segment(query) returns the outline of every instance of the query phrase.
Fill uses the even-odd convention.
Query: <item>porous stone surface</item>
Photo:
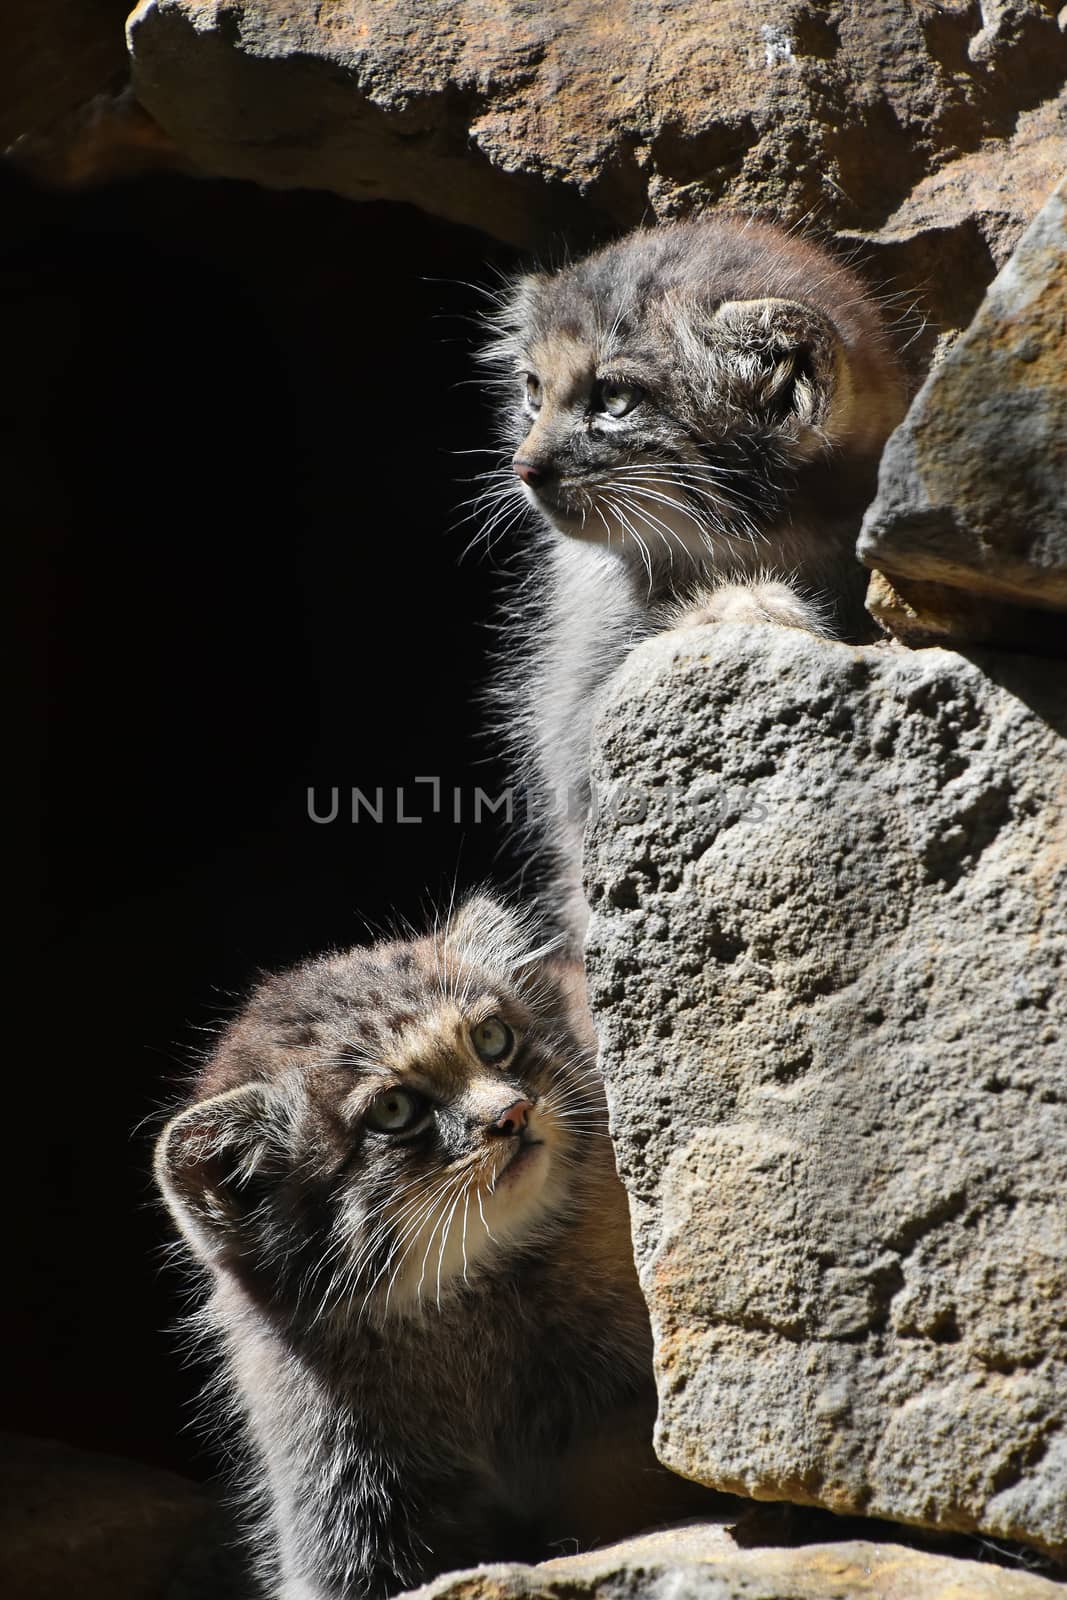
[[[928,379],[883,453],[876,499],[865,517],[859,548],[863,560],[893,575],[934,582],[1021,605],[1067,608],[1067,181],[1048,200],[993,285],[972,325]],[[1067,644],[1067,619],[1061,623]]]
[[[600,807],[587,836],[587,885],[593,912],[586,957],[621,1173],[630,1195],[638,1266],[653,1318],[660,1406],[656,1449],[669,1467],[720,1489],[950,1530],[976,1530],[1067,1555],[1067,668],[1030,657],[836,644],[785,628],[723,626],[662,634],[637,648],[617,676],[599,722],[594,771]]]
[[[927,1554],[901,1545],[851,1539],[792,1548],[740,1548],[725,1525],[705,1523],[641,1536],[597,1551],[552,1560],[535,1566],[490,1566],[448,1575],[414,1592],[423,1600],[609,1600],[677,1600],[901,1600],[1062,1600],[1064,1588],[1041,1576],[942,1555]]]
[[[145,107],[203,170],[276,184],[324,187],[355,198],[403,199],[521,246],[558,248],[560,234],[579,245],[605,231],[718,205],[757,209],[840,233],[861,247],[875,277],[923,287],[922,305],[950,327],[965,326],[994,271],[1067,163],[1067,32],[1046,0],[882,0],[866,7],[798,0],[634,0],[622,6],[599,0],[278,0],[142,0],[128,24],[135,88]]]

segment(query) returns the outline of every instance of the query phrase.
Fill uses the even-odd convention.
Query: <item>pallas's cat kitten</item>
[[[519,279],[493,319],[496,336],[484,354],[498,376],[507,464],[489,483],[499,520],[517,493],[541,523],[516,621],[521,643],[509,652],[507,725],[542,804],[560,812],[548,829],[556,891],[564,924],[580,940],[586,916],[580,881],[581,834],[588,803],[588,744],[599,689],[636,641],[667,626],[713,621],[774,622],[855,638],[870,626],[861,606],[867,575],[853,554],[862,512],[872,496],[881,446],[905,409],[905,384],[875,303],[855,275],[812,244],[756,221],[705,219],[636,232],[579,263]]]
[[[265,982],[224,1036],[196,1085],[194,1100],[168,1124],[157,1145],[156,1174],[168,1206],[212,1284],[202,1323],[217,1338],[235,1415],[250,1443],[249,1484],[262,1503],[256,1541],[269,1593],[291,1600],[388,1595],[449,1567],[550,1553],[555,1541],[599,1542],[693,1509],[695,1489],[657,1466],[650,1447],[654,1410],[649,1322],[633,1268],[626,1201],[615,1171],[578,969],[537,955],[520,918],[482,894],[433,935],[323,957]]]

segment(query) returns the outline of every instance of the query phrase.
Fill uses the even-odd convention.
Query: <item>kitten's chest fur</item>
[[[519,620],[521,670],[504,673],[518,769],[533,830],[550,841],[556,890],[564,926],[582,926],[586,914],[578,866],[591,800],[590,754],[594,723],[609,692],[612,676],[639,642],[670,627],[676,615],[723,575],[712,565],[677,557],[654,564],[650,570],[601,547],[562,540],[548,532],[539,537],[535,555],[541,579]],[[853,634],[864,628],[862,597],[867,575],[858,567],[843,580],[838,557],[836,631]],[[757,550],[733,571],[745,575],[760,571]],[[820,590],[822,574],[815,563],[803,570],[814,591]],[[822,549],[834,548],[827,536],[829,523],[823,525]],[[780,550],[794,534],[786,527],[779,542]],[[841,535],[845,544],[852,533],[850,524]]]
[[[400,1587],[423,1576],[421,1540],[433,1551],[432,1570],[496,1559],[544,1556],[556,1535],[593,1542],[643,1524],[644,1504],[613,1506],[620,1527],[583,1516],[574,1503],[600,1447],[613,1449],[612,1429],[634,1461],[632,1479],[642,1487],[658,1470],[649,1446],[655,1409],[649,1325],[629,1250],[624,1204],[615,1186],[593,1171],[580,1196],[577,1217],[533,1250],[518,1252],[436,1305],[431,1261],[424,1311],[378,1324],[359,1318],[359,1306],[301,1333],[273,1328],[231,1284],[220,1284],[213,1303],[253,1441],[269,1475],[271,1500],[281,1517],[289,1565],[319,1574],[319,1595],[334,1597],[357,1591],[346,1574],[368,1539]]]
[[[546,1467],[620,1397],[643,1393],[648,1386],[651,1347],[647,1321],[634,1284],[620,1282],[615,1293],[584,1294],[581,1283],[551,1259],[521,1258],[471,1293],[461,1292],[438,1312],[432,1300],[423,1314],[390,1328],[387,1337],[364,1339],[347,1351],[335,1375],[337,1399],[367,1419],[379,1414],[392,1439],[417,1455],[425,1448],[427,1418],[447,1418],[452,1472],[465,1465],[472,1474],[482,1473],[494,1496],[535,1512],[547,1489]],[[435,1433],[432,1453],[439,1455],[442,1439]],[[380,1406],[381,1395],[391,1396],[388,1409]]]
[[[588,806],[590,731],[612,673],[636,642],[677,622],[774,622],[856,641],[871,633],[861,605],[866,577],[855,556],[855,536],[873,491],[881,445],[904,411],[907,387],[875,302],[855,276],[813,243],[751,219],[710,216],[638,231],[558,270],[519,278],[491,321],[496,335],[484,356],[501,376],[501,435],[509,452],[513,494],[542,519],[546,536],[531,538],[531,575],[540,562],[542,583],[528,578],[513,657],[526,663],[512,674],[512,727],[524,780],[541,804],[532,832],[546,840],[550,891],[558,921],[579,948],[587,915],[581,892],[581,832]]]

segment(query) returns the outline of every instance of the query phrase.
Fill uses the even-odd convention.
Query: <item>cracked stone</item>
[[[639,1268],[653,1318],[660,1399],[657,1449],[668,1466],[722,1490],[1027,1542],[1062,1559],[1067,1550],[1067,668],[1021,656],[834,644],[783,628],[723,626],[659,636],[636,649],[617,677],[597,728],[597,793],[622,785],[651,797],[644,819],[627,822],[603,805],[587,839],[587,885],[593,914],[586,953],[621,1174],[629,1190]],[[717,787],[752,803],[723,809],[718,827],[686,807],[686,795]],[[626,898],[605,891],[620,880],[632,886]],[[658,797],[681,796],[668,816]]]
[[[408,201],[522,247],[555,251],[562,231],[575,248],[614,230],[719,206],[768,210],[785,223],[807,222],[857,248],[875,282],[907,289],[941,329],[965,327],[992,276],[1061,172],[1067,155],[1067,39],[1043,0],[1016,0],[998,9],[885,0],[873,7],[827,7],[812,0],[684,0],[614,9],[594,0],[499,6],[491,0],[461,0],[447,7],[428,0],[143,0],[129,19],[129,38],[137,96],[182,150],[205,171],[283,186],[325,187],[351,197]],[[933,324],[912,349],[919,365],[938,331]]]
[[[901,604],[876,596],[875,608],[890,627],[908,600],[907,583],[938,586],[933,602],[923,590],[901,625],[905,634],[940,631],[928,614],[939,611],[946,621],[941,634],[975,638],[997,630],[998,616],[978,614],[990,604],[1067,611],[1067,511],[1063,502],[1067,475],[1067,181],[1049,199],[989,291],[972,325],[931,375],[888,444],[880,467],[878,496],[865,517],[859,547],[862,560],[887,574]],[[1062,639],[1067,638],[1062,614],[1056,623]]]

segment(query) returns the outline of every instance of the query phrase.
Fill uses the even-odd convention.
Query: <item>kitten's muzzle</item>
[[[529,1115],[534,1108],[534,1103],[524,1098],[520,1098],[507,1107],[486,1129],[487,1137],[518,1137],[524,1135],[528,1127]]]
[[[573,490],[569,493],[556,465],[519,456],[513,460],[513,469],[527,492],[527,498],[543,512],[553,519],[574,520],[580,508],[572,504]]]
[[[541,464],[523,457],[517,456],[513,459],[513,467],[516,474],[524,484],[533,489],[543,486],[549,475],[548,469]]]

